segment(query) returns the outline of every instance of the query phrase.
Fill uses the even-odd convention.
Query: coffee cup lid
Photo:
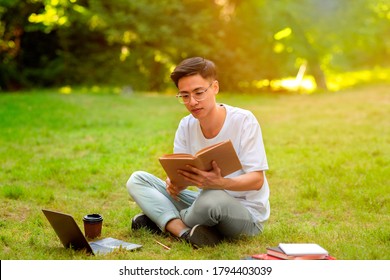
[[[85,215],[83,218],[83,221],[86,221],[91,223],[95,223],[103,221],[103,219],[101,215],[96,213],[92,214]]]

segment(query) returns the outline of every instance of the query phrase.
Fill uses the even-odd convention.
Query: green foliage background
[[[295,75],[302,64],[308,64],[307,74],[314,78],[319,89],[328,89],[327,79],[333,74],[361,70],[384,69],[389,67],[390,43],[390,0],[281,0],[277,1],[263,0],[164,0],[160,1],[144,0],[0,0],[0,90],[15,90],[23,88],[71,85],[102,85],[129,86],[137,90],[161,91],[169,87],[169,74],[175,64],[188,56],[203,56],[215,61],[219,67],[220,81],[226,91],[246,91],[259,90],[253,82],[264,80],[269,81]],[[390,80],[388,75],[382,79]],[[270,90],[267,86],[262,90]]]

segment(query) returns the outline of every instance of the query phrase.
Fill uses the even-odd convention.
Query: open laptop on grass
[[[142,245],[125,242],[120,240],[116,239],[110,237],[99,240],[92,242],[88,242],[77,224],[72,216],[67,214],[62,213],[44,209],[42,209],[44,214],[50,223],[65,248],[71,248],[77,250],[85,250],[87,253],[96,255],[97,254],[105,254],[111,252],[116,249],[122,248],[128,250],[134,250],[142,247]]]

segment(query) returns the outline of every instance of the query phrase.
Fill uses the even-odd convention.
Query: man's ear
[[[216,80],[215,79],[213,86],[215,93],[216,94],[220,93],[219,92],[219,82]]]

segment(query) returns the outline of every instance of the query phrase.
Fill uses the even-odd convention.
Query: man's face
[[[217,80],[210,81],[197,74],[198,75],[187,76],[180,79],[178,83],[178,87],[180,95],[186,96],[185,101],[186,101],[185,105],[189,112],[197,119],[201,119],[207,116],[210,111],[215,107],[216,99],[215,97],[219,90],[219,86]]]

